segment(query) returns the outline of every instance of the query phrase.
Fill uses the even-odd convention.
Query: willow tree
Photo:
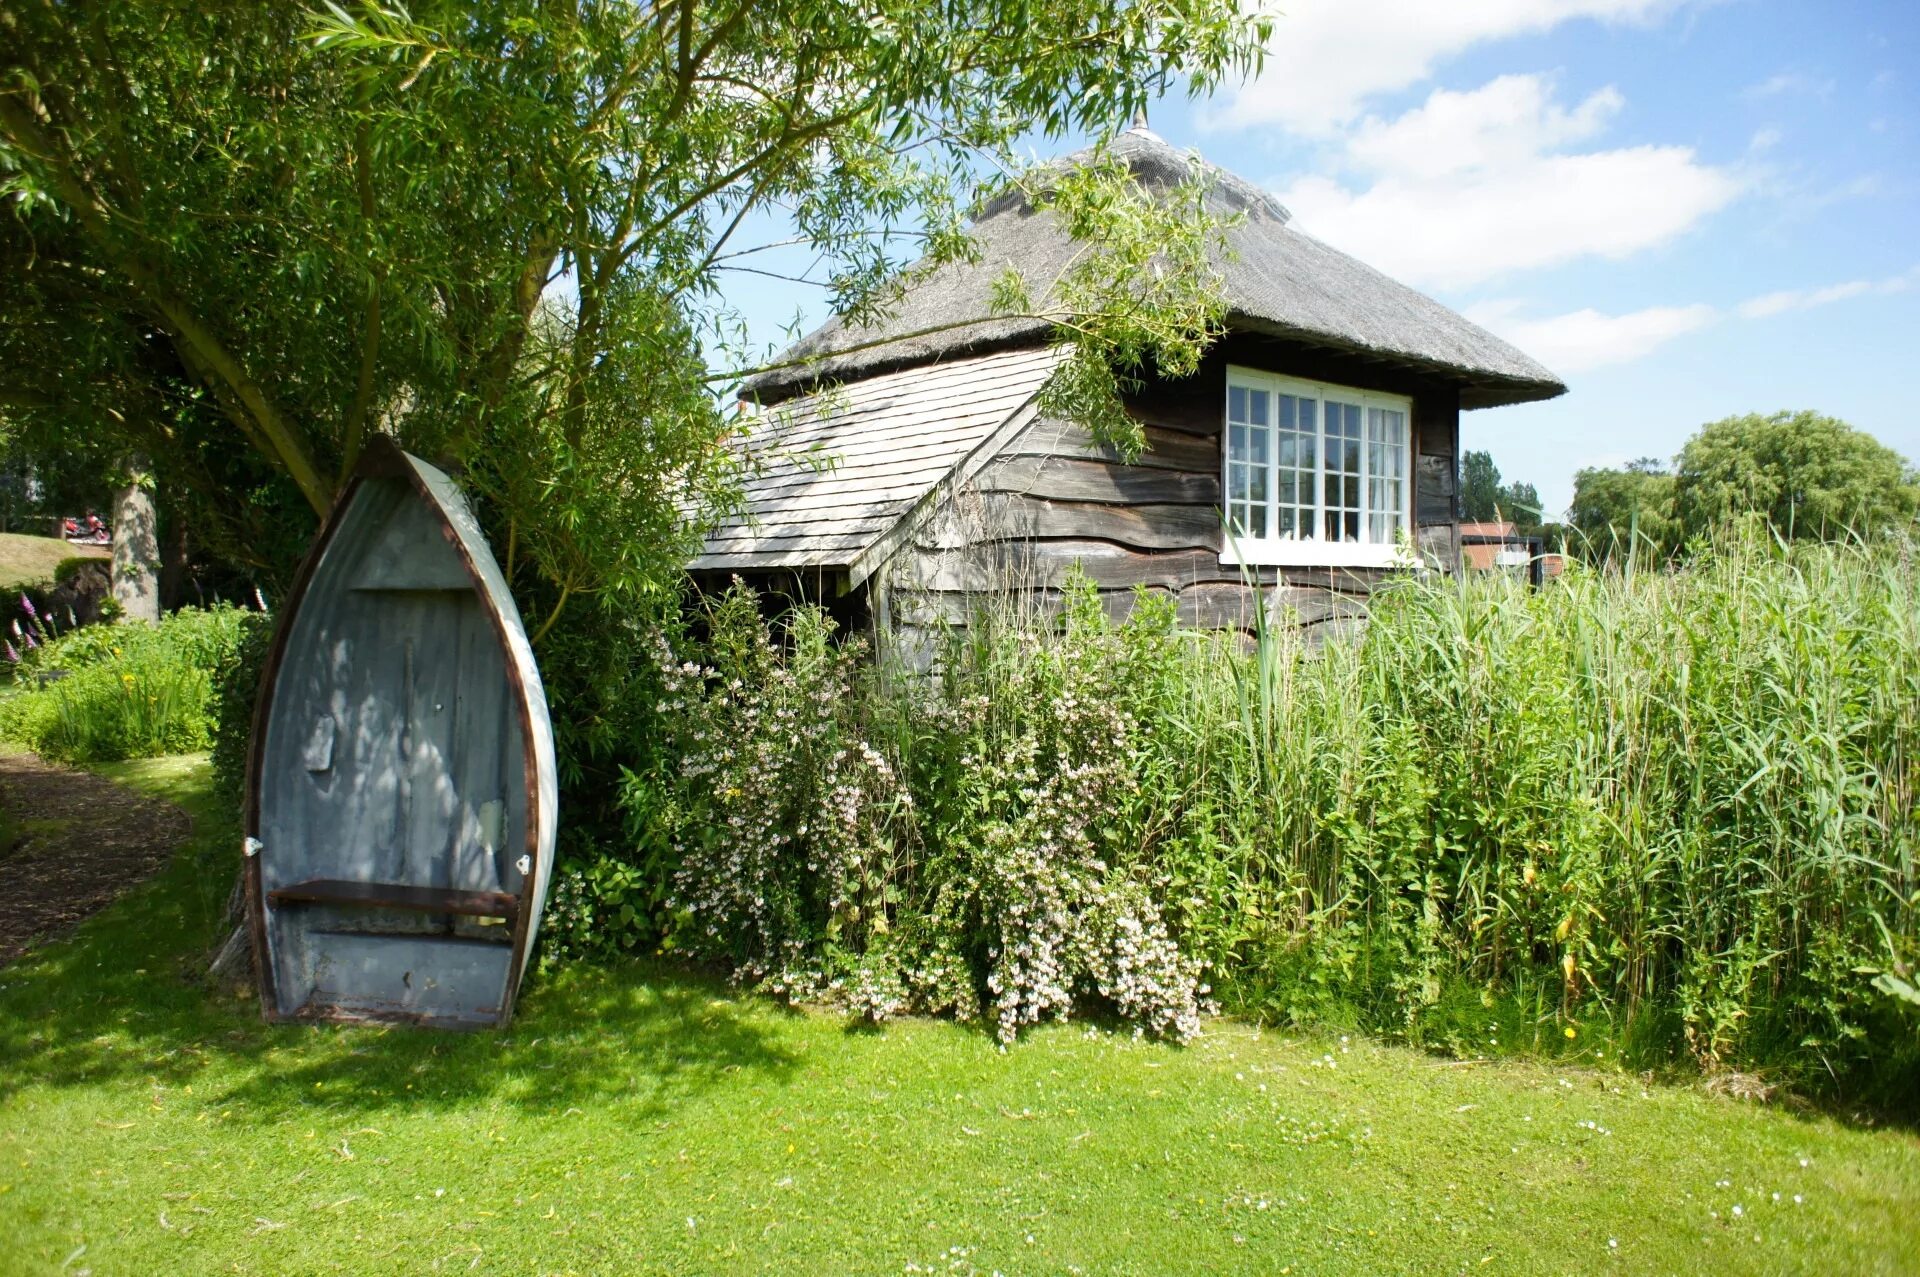
[[[670,3],[427,0],[411,8],[153,3],[93,6],[19,0],[0,10],[0,188],[8,208],[0,260],[15,305],[1,321],[0,411],[126,433],[188,483],[238,501],[230,485],[256,475],[323,512],[375,429],[464,472],[538,627],[583,596],[618,605],[671,573],[686,545],[687,511],[724,494],[728,377],[727,271],[751,265],[742,229],[775,225],[823,258],[833,307],[854,315],[885,307],[905,258],[965,256],[964,212],[988,185],[1021,177],[1020,144],[1080,131],[1103,135],[1177,80],[1198,91],[1254,57],[1260,32],[1226,0],[1018,0],[937,6],[914,0],[682,0]],[[1088,352],[1180,356],[1202,337],[1207,311],[1190,297],[1140,294],[1118,281],[1074,291],[1064,327]],[[1180,236],[1110,189],[1082,195],[1080,233],[1118,246]],[[1076,382],[1097,410],[1097,359],[1083,359]]]
[[[376,430],[454,470],[471,493],[534,631],[556,711],[575,827],[586,795],[609,792],[622,748],[620,621],[672,590],[701,519],[730,499],[728,389],[757,358],[738,348],[727,289],[770,261],[754,232],[806,251],[838,312],[871,317],[900,295],[903,263],[966,257],[965,214],[984,193],[1030,176],[1023,157],[1073,133],[1107,137],[1156,95],[1202,91],[1255,61],[1267,25],[1225,0],[675,0],[441,0],[316,8],[174,0],[114,5],[8,0],[0,12],[0,417],[52,440],[86,431],[148,457],[163,490],[193,493],[201,535],[261,569],[285,566]],[[1054,403],[1114,425],[1113,376],[1147,360],[1189,365],[1218,315],[1203,262],[1214,235],[1201,199],[1150,202],[1112,165],[1031,185],[1090,246],[1070,279],[1005,282],[1004,306],[1049,315],[1074,345]],[[1137,270],[1151,258],[1187,269]]]

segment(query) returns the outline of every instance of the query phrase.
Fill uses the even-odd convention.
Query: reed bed
[[[1190,643],[1134,712],[1156,726],[1149,822],[1169,832],[1158,855],[1200,880],[1183,928],[1242,1008],[1289,1016],[1345,1017],[1474,1051],[1506,1041],[1534,1048],[1600,1021],[1638,1057],[1690,1056],[1708,1069],[1771,1068],[1806,1086],[1912,1087],[1917,1010],[1906,998],[1920,941],[1920,875],[1916,875],[1915,752],[1920,743],[1920,606],[1906,549],[1785,548],[1748,540],[1702,556],[1676,572],[1579,572],[1537,594],[1498,576],[1402,582],[1378,596],[1365,640],[1306,659],[1277,627],[1246,655],[1219,643]]]

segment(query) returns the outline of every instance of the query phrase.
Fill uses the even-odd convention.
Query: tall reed
[[[1172,645],[1175,665],[1131,707],[1155,742],[1153,807],[1134,821],[1165,832],[1158,851],[1197,883],[1181,935],[1209,960],[1230,1002],[1297,1018],[1329,1015],[1430,1036],[1464,1035],[1494,1002],[1524,992],[1557,1027],[1601,1017],[1651,1048],[1679,1043],[1706,1067],[1770,1065],[1813,1084],[1915,1063],[1920,1016],[1874,984],[1883,972],[1909,982],[1920,951],[1920,874],[1916,873],[1915,753],[1920,744],[1920,602],[1907,549],[1787,546],[1748,538],[1668,573],[1578,571],[1537,594],[1501,576],[1407,579],[1379,592],[1363,643],[1330,645],[1312,658],[1287,628],[1267,627],[1252,651],[1201,639]]]

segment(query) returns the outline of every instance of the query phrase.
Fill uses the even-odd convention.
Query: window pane
[[[1235,534],[1250,540],[1317,537],[1339,543],[1393,544],[1408,522],[1404,511],[1411,458],[1409,416],[1404,410],[1344,401],[1346,392],[1330,390],[1326,398],[1285,393],[1253,384],[1230,385],[1225,442],[1226,504]]]

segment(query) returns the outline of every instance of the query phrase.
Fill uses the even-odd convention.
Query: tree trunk
[[[190,551],[185,519],[176,514],[167,520],[162,548],[162,560],[159,577],[160,587],[160,605],[163,610],[171,610],[186,605],[189,583],[189,559]]]
[[[243,994],[253,988],[254,980],[251,940],[246,922],[244,878],[237,880],[229,895],[225,920],[231,929],[207,966],[207,979],[217,990],[232,994]]]
[[[139,482],[144,463],[136,460],[128,466],[128,482],[116,495],[112,524],[113,533],[111,594],[119,608],[120,622],[156,624],[160,618],[159,581],[160,560],[156,512],[151,492]]]

